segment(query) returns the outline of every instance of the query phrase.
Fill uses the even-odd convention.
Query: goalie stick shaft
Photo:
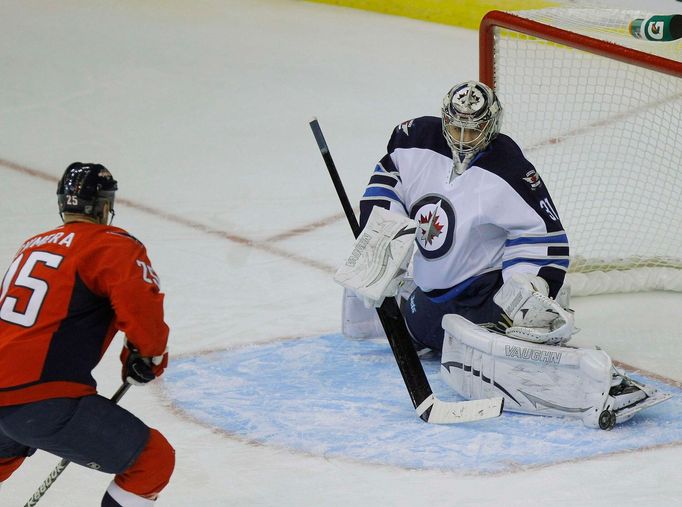
[[[392,298],[386,298],[381,306],[376,309],[392,350],[415,409],[432,395],[432,391],[416,351],[413,346],[396,301]],[[354,236],[356,239],[360,232],[360,228],[342,183],[317,119],[314,119],[309,123],[321,153]],[[424,420],[428,419],[430,407],[419,416]]]
[[[327,168],[353,234],[356,239],[360,232],[360,227],[339,175],[318,121],[315,117],[310,123],[311,128],[319,149]]]
[[[70,461],[62,458],[57,465],[39,487],[29,500],[25,503],[24,507],[34,507],[70,463]],[[124,382],[110,399],[112,402],[117,403],[123,396],[131,386],[128,382]]]
[[[380,320],[406,387],[418,416],[425,421],[439,423],[461,422],[499,415],[499,411],[494,415],[488,415],[490,410],[485,411],[477,407],[476,414],[462,416],[463,406],[470,402],[456,403],[442,403],[434,396],[420,360],[415,349],[395,298],[386,298],[380,307],[376,309]],[[333,182],[351,228],[356,239],[360,231],[360,227],[349,201],[321,129],[318,121],[315,117],[309,124]],[[435,405],[439,416],[430,420],[431,413]],[[497,411],[493,405],[492,413]],[[451,408],[460,409],[452,412]],[[500,404],[499,410],[503,409]]]
[[[440,424],[447,424],[479,420],[499,416],[503,406],[503,398],[497,398],[459,402],[442,402],[434,396],[420,360],[414,347],[395,298],[389,297],[376,310],[409,394],[417,414],[425,422]],[[309,123],[353,233],[356,239],[360,232],[360,228],[332,158],[318,121],[316,117]]]

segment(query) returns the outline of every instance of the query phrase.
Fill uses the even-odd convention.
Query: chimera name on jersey
[[[57,244],[61,246],[70,247],[75,237],[74,231],[66,235],[62,232],[58,232],[33,238],[22,245],[22,246],[18,253],[19,254],[30,248],[37,246],[41,246],[49,243],[53,244]]]

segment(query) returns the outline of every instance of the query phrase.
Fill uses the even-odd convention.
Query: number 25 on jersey
[[[22,267],[23,254],[19,255],[10,266],[2,282],[2,290],[0,294],[0,320],[26,327],[34,326],[50,285],[45,280],[32,276],[34,269],[39,262],[49,268],[57,269],[63,260],[63,256],[51,253],[39,251],[35,251],[30,253]],[[18,297],[7,296],[10,286],[18,270],[13,286],[22,287],[29,290],[28,302],[24,305],[20,305]],[[23,306],[24,312],[18,310]]]

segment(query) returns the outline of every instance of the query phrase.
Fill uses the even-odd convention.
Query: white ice
[[[63,169],[74,160],[103,162],[121,183],[115,224],[126,228],[145,242],[167,295],[167,317],[172,328],[171,349],[174,354],[191,354],[249,344],[339,331],[340,291],[330,276],[350,245],[351,236],[308,126],[311,117],[318,116],[351,199],[357,201],[393,125],[411,117],[437,113],[442,94],[455,82],[477,76],[477,34],[468,30],[293,0],[118,1],[92,0],[3,0],[0,10],[0,202],[3,229],[0,238],[0,265],[7,265],[19,244],[28,236],[58,224],[54,182]],[[158,505],[174,506],[458,505],[669,506],[682,505],[682,445],[660,448],[491,477],[376,466],[313,456],[246,442],[198,423],[171,406],[172,395],[159,385],[131,390],[121,403],[167,435],[177,450],[177,470]],[[575,301],[580,332],[576,344],[600,344],[618,360],[682,383],[679,294],[595,297]],[[110,478],[74,465],[67,469],[41,501],[41,506],[96,506]],[[22,505],[57,463],[56,457],[39,451],[0,490],[0,505]],[[95,372],[102,394],[113,393],[120,381],[116,345]],[[656,0],[652,6],[680,12],[680,2]],[[307,417],[305,400],[301,400],[300,418]]]

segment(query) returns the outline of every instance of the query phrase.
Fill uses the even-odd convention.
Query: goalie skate
[[[661,392],[656,389],[637,382],[619,372],[614,368],[611,387],[605,409],[599,416],[598,420],[598,424],[601,429],[610,430],[616,425],[627,421],[640,411],[663,402],[671,398],[671,394]]]

